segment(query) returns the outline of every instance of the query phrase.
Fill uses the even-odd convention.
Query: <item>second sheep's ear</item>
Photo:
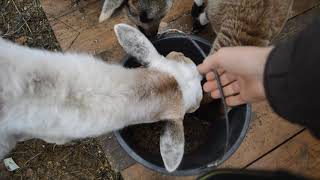
[[[123,4],[124,0],[105,0],[99,19],[99,22],[102,22],[110,18],[111,16],[117,8],[118,8]]]

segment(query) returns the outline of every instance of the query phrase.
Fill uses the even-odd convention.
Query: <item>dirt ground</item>
[[[30,140],[25,142],[19,143],[16,147],[7,157],[12,157],[16,163],[20,166],[19,170],[12,172],[7,171],[2,162],[0,162],[0,180],[5,179],[54,179],[84,179],[100,179],[117,180],[122,179],[119,173],[114,172],[110,166],[101,148],[95,139],[88,139],[76,142],[61,146],[51,145],[39,140]],[[59,51],[60,47],[57,41],[42,9],[39,0],[0,0],[0,36],[18,43],[32,47],[42,48],[54,51]],[[70,0],[76,4],[78,0]]]

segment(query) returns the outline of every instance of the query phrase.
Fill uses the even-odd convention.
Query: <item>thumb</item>
[[[212,70],[213,69],[218,69],[220,65],[219,66],[219,61],[216,55],[214,54],[215,55],[208,56],[203,62],[203,63],[198,65],[197,68],[201,75],[202,74],[206,74]]]

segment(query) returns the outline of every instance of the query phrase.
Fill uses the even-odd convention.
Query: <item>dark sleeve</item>
[[[317,137],[320,138],[320,58],[320,18],[317,18],[313,24],[308,27],[295,38],[286,42],[278,44],[270,54],[265,67],[264,78],[264,83],[267,99],[275,112],[284,118],[294,123],[297,123],[306,127]]]

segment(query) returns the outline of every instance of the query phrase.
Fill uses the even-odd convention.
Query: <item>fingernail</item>
[[[203,91],[208,93],[209,91],[206,85],[203,85]]]
[[[219,91],[218,93],[214,92],[212,93],[211,94],[212,98],[217,99],[221,98]]]

